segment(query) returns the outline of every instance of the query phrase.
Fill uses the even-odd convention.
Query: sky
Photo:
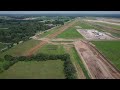
[[[0,11],[0,14],[120,14],[120,11]]]

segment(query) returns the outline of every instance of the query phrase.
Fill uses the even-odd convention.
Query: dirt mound
[[[74,43],[76,49],[80,57],[82,58],[83,62],[85,65],[92,79],[120,79],[120,75],[119,71],[116,70],[103,56],[98,52],[88,43],[82,41],[78,41]]]

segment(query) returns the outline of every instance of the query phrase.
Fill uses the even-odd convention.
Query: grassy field
[[[74,62],[75,62],[79,64],[82,69],[82,70],[84,74],[87,79],[91,79],[90,78],[86,69],[85,68],[85,67],[82,61],[79,57],[74,47],[72,48],[71,49],[72,54],[71,52],[72,56],[73,54]]]
[[[82,29],[94,29],[94,27],[83,21],[84,22],[81,21],[79,25]]]
[[[78,32],[77,32],[75,27],[71,27],[69,28],[62,33],[57,36],[57,38],[61,38],[70,39],[83,38],[81,34]]]
[[[82,30],[83,29],[94,29],[94,27],[85,22],[79,21],[81,22],[78,22],[73,25],[62,33],[57,36],[57,38],[63,38],[70,39],[83,38],[83,36],[75,30],[78,29],[74,26],[80,26]]]
[[[47,31],[44,33],[38,36],[41,38],[45,37],[53,33],[57,32],[57,28],[58,29],[64,25],[60,25],[62,26],[58,26],[54,28],[49,30],[50,31]],[[73,21],[75,20],[71,20],[71,21],[65,23],[66,25],[72,22]]]
[[[61,45],[56,45],[48,44],[39,49],[36,53],[40,53],[51,54],[56,54],[54,55],[59,54],[64,54],[65,52],[65,50],[63,46]]]
[[[5,57],[3,56],[7,54],[9,55],[18,56],[22,55],[30,49],[39,43],[41,41],[33,40],[29,40],[25,42],[17,45],[6,51],[1,54],[0,55],[1,58]]]
[[[97,22],[97,23],[108,26],[116,29],[120,30],[120,25],[116,25],[105,23],[101,22]]]
[[[104,55],[110,60],[110,62],[120,70],[120,41],[93,41],[95,42],[91,42],[96,45],[96,46],[103,54]]]
[[[46,37],[46,36],[55,32],[56,32],[57,29],[61,27],[62,26],[57,26],[59,27],[56,27],[48,31],[44,32],[44,33],[39,35],[40,38]]]
[[[12,66],[7,70],[0,74],[0,79],[63,79],[65,78],[64,71],[63,72],[64,67],[63,66],[64,62],[60,60],[50,60],[46,61],[41,61],[39,62],[35,61],[23,62],[25,61],[19,62],[17,63]]]
[[[57,36],[56,38],[61,38],[70,39],[83,38],[83,37],[80,33],[75,30],[78,29],[74,26],[80,26],[82,24],[80,22],[76,22],[75,24],[70,27],[62,33]]]

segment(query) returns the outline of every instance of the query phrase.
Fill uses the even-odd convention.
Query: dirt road
[[[48,39],[44,41],[43,39],[39,44],[28,51],[25,55],[27,56],[31,56],[33,54],[40,48],[46,44],[47,44],[47,40],[49,43],[49,40],[54,38],[59,34],[66,30],[67,28],[71,26],[77,22],[78,22],[78,19],[75,20],[70,23],[66,24],[62,27],[58,29],[55,33],[49,35],[45,38],[49,38]]]
[[[120,79],[120,75],[119,71],[118,71],[108,62],[107,61],[104,57],[93,48],[92,47],[91,45],[84,41],[78,41],[74,43],[75,47],[75,48],[77,51],[80,57],[82,58],[83,62],[87,69],[92,79]]]
[[[73,56],[72,51],[71,53],[71,49],[72,47],[68,45],[64,45],[65,50],[66,48],[67,53],[69,53],[71,57],[71,60],[72,62],[75,67],[78,80],[79,79],[86,79],[86,78],[82,70],[82,69],[79,64],[78,64]]]

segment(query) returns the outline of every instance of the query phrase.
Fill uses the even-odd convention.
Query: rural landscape
[[[90,14],[92,15],[68,14],[30,14],[0,14],[0,79],[120,79],[120,15],[96,15]]]

